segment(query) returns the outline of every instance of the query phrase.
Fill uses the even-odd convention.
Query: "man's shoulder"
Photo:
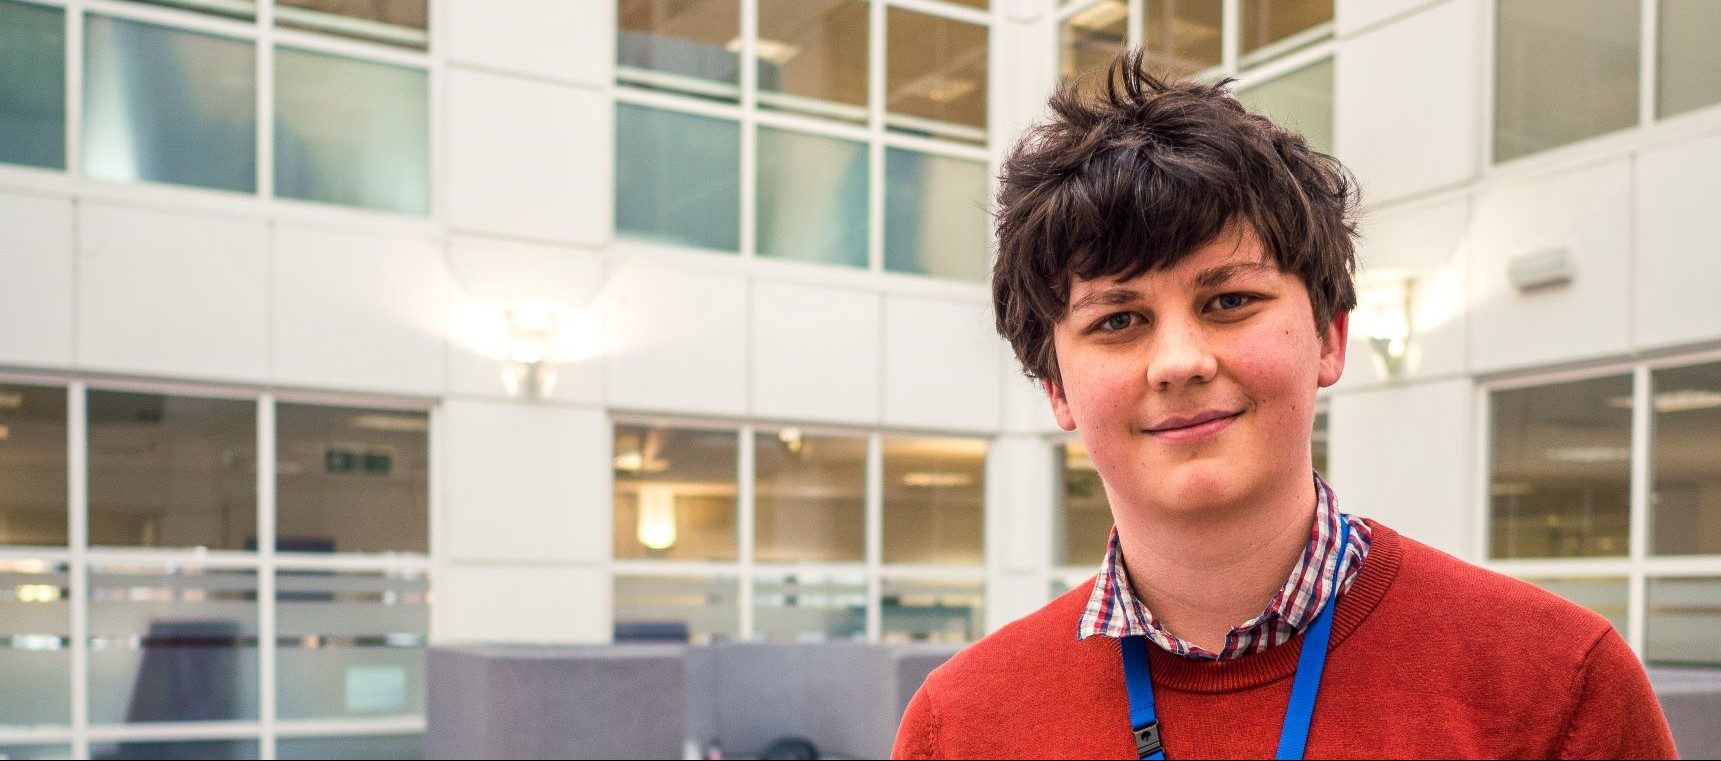
[[[1077,640],[1079,621],[1088,599],[1091,584],[1083,584],[1056,598],[1037,610],[1004,626],[965,648],[929,675],[926,686],[935,691],[946,685],[962,684],[964,694],[984,694],[986,685],[995,684],[998,688],[1027,686],[1042,676],[1053,679],[1057,674],[1069,675],[1072,665],[1081,661],[1104,657],[1115,650],[1114,640],[1102,637]]]

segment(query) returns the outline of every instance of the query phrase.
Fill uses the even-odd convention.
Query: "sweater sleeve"
[[[892,759],[942,759],[938,736],[939,719],[930,694],[931,688],[930,678],[916,692],[909,704],[899,725],[891,755]]]
[[[1676,759],[1677,751],[1661,708],[1641,663],[1618,633],[1610,627],[1591,648],[1584,660],[1576,691],[1577,702],[1568,723],[1558,756],[1563,759]]]

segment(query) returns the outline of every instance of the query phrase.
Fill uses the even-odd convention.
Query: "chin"
[[[1151,501],[1163,504],[1172,514],[1189,514],[1206,513],[1236,504],[1248,491],[1244,482],[1247,469],[1234,463],[1214,458],[1177,464],[1165,469],[1163,477],[1157,479]]]

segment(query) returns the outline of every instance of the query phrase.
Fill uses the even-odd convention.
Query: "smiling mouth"
[[[1159,440],[1176,443],[1204,440],[1216,435],[1226,429],[1242,412],[1226,414],[1201,415],[1186,421],[1177,421],[1173,424],[1146,430],[1148,434]]]

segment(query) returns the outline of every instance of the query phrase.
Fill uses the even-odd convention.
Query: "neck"
[[[1192,514],[1185,511],[1145,509],[1117,511],[1117,530],[1133,592],[1164,627],[1179,638],[1212,652],[1220,652],[1230,629],[1260,613],[1283,586],[1309,541],[1315,513],[1316,497],[1312,478],[1297,478],[1300,487],[1275,489],[1271,495],[1236,506],[1222,506]]]

